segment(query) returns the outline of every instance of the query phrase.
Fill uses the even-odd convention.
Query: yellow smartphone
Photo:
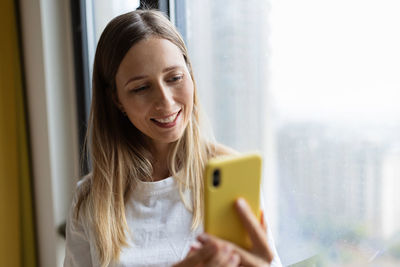
[[[205,168],[204,182],[205,210],[204,227],[206,232],[234,243],[244,248],[249,249],[251,245],[247,232],[242,224],[233,203],[237,198],[242,197],[247,200],[253,212],[259,220],[261,215],[260,208],[260,190],[262,163],[262,159],[260,155],[256,153],[245,154],[232,156],[224,156],[210,159]]]

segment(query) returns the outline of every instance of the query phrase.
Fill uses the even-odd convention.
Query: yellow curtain
[[[0,0],[0,105],[0,266],[37,266],[36,255],[32,193],[33,189],[29,165],[28,141],[23,88],[22,89],[21,60],[19,49],[19,40],[14,0]]]

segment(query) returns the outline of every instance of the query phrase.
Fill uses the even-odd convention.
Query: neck
[[[153,144],[152,146],[153,162],[152,161],[153,167],[153,180],[156,181],[162,180],[170,176],[170,173],[168,169],[168,153],[170,148],[170,144]]]

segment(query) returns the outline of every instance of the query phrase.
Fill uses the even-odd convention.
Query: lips
[[[157,125],[164,128],[169,128],[175,126],[177,120],[181,113],[182,109],[179,111],[161,118],[151,118],[151,121],[155,123]]]

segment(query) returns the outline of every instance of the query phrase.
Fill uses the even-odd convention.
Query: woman
[[[269,265],[275,256],[275,263],[280,264],[276,254],[270,251],[274,244],[268,243],[265,227],[257,221],[243,200],[237,203],[238,211],[253,241],[253,251],[245,251],[226,241],[202,233],[202,174],[205,164],[210,157],[233,153],[231,150],[206,139],[201,131],[199,108],[196,89],[187,50],[181,37],[172,24],[159,12],[137,10],[117,17],[108,24],[101,36],[96,51],[93,73],[93,92],[88,134],[93,166],[92,172],[79,183],[67,225],[67,240],[64,266],[172,266],[250,266]]]

